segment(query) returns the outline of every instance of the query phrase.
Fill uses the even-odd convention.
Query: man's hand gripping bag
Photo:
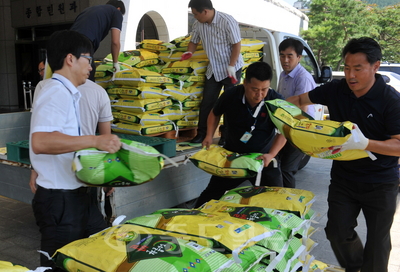
[[[73,170],[75,171],[77,178],[88,185],[105,187],[132,186],[138,185],[152,180],[159,174],[164,164],[164,159],[170,159],[164,155],[160,154],[154,147],[138,142],[121,139],[122,145],[120,150],[113,154],[92,148],[81,150],[76,152],[73,162]]]

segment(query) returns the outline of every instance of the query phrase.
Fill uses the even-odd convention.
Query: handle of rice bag
[[[172,160],[167,156],[161,153],[157,154],[149,153],[133,146],[128,145],[124,143],[122,143],[121,147],[124,149],[137,153],[143,155],[151,156],[156,157],[162,157],[167,161],[176,167],[180,166],[175,162]]]
[[[281,232],[278,230],[270,230],[272,231],[268,231],[256,236],[251,238],[241,245],[233,250],[232,252],[233,258],[235,262],[236,263],[240,264],[242,261],[238,256],[242,250],[246,248],[249,244],[254,242],[258,242],[264,239],[268,238],[272,236],[278,232]]]
[[[263,169],[263,165],[262,165],[259,170],[257,174],[256,180],[255,182],[255,186],[260,186],[261,178],[262,171]],[[277,165],[277,160],[274,158],[273,158],[270,163],[272,162],[273,163],[273,167],[276,168],[277,168],[278,164]]]

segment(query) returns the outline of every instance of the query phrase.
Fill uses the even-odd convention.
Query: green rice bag
[[[121,139],[122,144],[122,148],[113,155],[105,151],[100,151],[94,148],[85,149],[75,152],[73,163],[73,168],[78,179],[87,184],[95,186],[108,186],[112,187],[121,186],[132,186],[141,184],[152,180],[159,174],[164,164],[163,159],[165,155],[159,153],[155,148],[139,142]]]

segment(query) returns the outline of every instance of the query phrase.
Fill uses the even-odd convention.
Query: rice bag
[[[149,181],[155,178],[160,172],[163,167],[165,155],[159,153],[155,148],[139,142],[121,139],[122,147],[120,150],[113,154],[93,148],[85,149],[75,152],[73,163],[73,168],[78,179],[87,184],[95,186],[109,186],[113,187],[120,186],[132,186],[141,184]]]
[[[210,174],[222,177],[235,178],[254,177],[263,168],[263,161],[255,159],[263,154],[259,153],[251,153],[241,154],[227,150],[217,145],[210,145],[209,149],[204,148],[192,155],[189,159],[194,165]]]

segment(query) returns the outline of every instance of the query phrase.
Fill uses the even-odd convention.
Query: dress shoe
[[[205,136],[201,134],[198,134],[189,142],[194,143],[202,143],[205,137]]]
[[[218,142],[218,145],[222,146],[225,145],[225,137],[223,137],[221,136]]]

